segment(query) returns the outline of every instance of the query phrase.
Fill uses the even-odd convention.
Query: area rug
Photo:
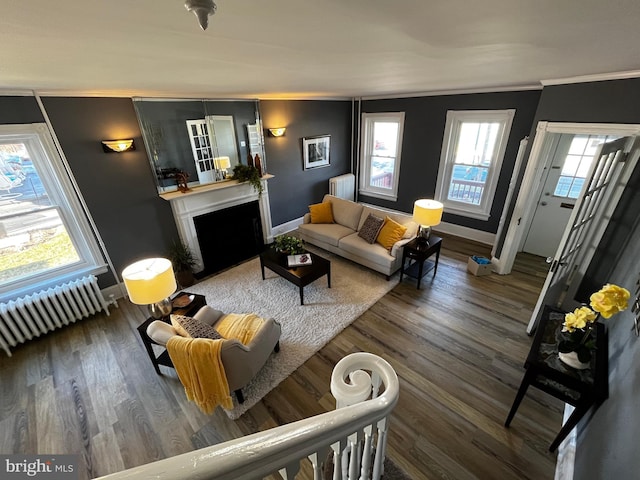
[[[265,281],[262,280],[259,259],[255,258],[190,287],[189,292],[205,295],[207,304],[226,313],[255,313],[263,317],[272,317],[282,324],[280,352],[273,354],[251,383],[242,389],[245,400],[243,404],[234,403],[234,409],[224,410],[231,419],[237,419],[370,307],[398,283],[398,273],[387,281],[385,276],[325,251],[316,251],[331,262],[331,288],[327,288],[326,275],[304,288],[304,305],[300,305],[298,288],[265,267]]]

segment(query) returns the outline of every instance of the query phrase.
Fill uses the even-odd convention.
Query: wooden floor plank
[[[399,284],[244,415],[232,422],[220,408],[208,417],[187,400],[174,370],[162,368],[162,375],[156,375],[135,328],[147,318],[146,309],[121,300],[110,316],[98,315],[33,340],[15,349],[13,357],[0,357],[0,447],[2,453],[80,453],[83,462],[79,478],[87,479],[266,429],[335,408],[335,401],[329,392],[332,367],[348,353],[367,350],[388,360],[398,373],[401,387],[400,399],[390,421],[388,456],[415,479],[552,479],[554,474],[555,456],[546,451],[561,425],[562,403],[532,388],[525,398],[509,430],[502,426],[523,374],[523,363],[532,340],[524,331],[546,273],[544,260],[533,256],[518,257],[513,274],[476,277],[465,270],[469,255],[491,256],[488,246],[445,235],[437,276],[426,275],[419,291],[411,278]],[[310,469],[306,463],[298,479],[310,478]]]

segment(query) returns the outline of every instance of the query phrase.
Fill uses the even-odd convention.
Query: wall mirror
[[[259,102],[254,100],[166,99],[150,98],[134,98],[134,104],[148,155],[155,173],[159,194],[176,190],[181,174],[187,174],[187,183],[190,187],[224,181],[232,174],[234,166],[240,163],[246,164],[249,154],[253,159],[257,153],[264,162],[264,141],[259,112]]]

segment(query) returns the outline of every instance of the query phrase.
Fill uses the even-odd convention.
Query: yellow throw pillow
[[[396,222],[387,216],[384,224],[377,237],[376,242],[380,244],[388,250],[391,250],[395,243],[402,239],[403,236],[407,229],[407,227]]]
[[[311,223],[315,224],[324,223],[334,223],[334,220],[332,210],[332,206],[331,202],[322,202],[322,203],[311,205],[309,207],[311,219]]]

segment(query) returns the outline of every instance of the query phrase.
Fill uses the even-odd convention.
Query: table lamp
[[[431,233],[431,227],[440,224],[443,211],[443,203],[434,200],[424,199],[420,199],[414,202],[413,219],[419,226],[418,242],[423,245],[428,245],[428,241]]]
[[[214,160],[214,165],[217,170],[221,171],[223,179],[224,178],[226,178],[227,174],[227,169],[229,169],[231,165],[230,164],[230,158],[227,156],[224,156],[220,157],[215,157]]]
[[[131,302],[140,305],[148,305],[150,315],[154,318],[159,319],[170,314],[173,309],[169,297],[177,288],[176,282],[171,262],[167,259],[161,258],[148,258],[136,262],[126,267],[122,273],[123,280]]]

